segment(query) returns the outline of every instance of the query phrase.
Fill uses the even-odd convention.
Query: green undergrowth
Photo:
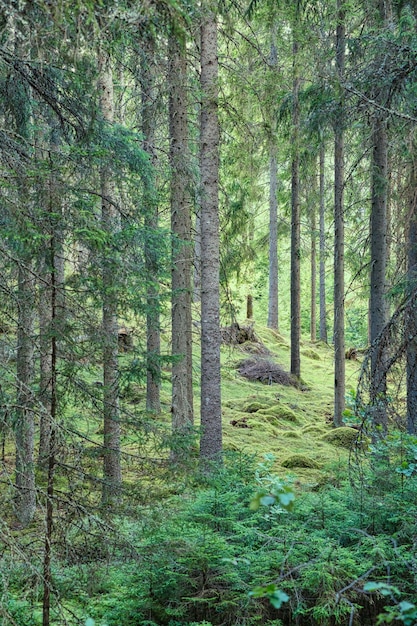
[[[204,476],[175,496],[135,508],[130,516],[116,517],[106,530],[106,541],[101,537],[105,528],[82,517],[67,538],[66,551],[55,545],[54,586],[69,624],[75,624],[74,613],[83,625],[88,618],[97,626],[269,626],[301,624],[305,626],[332,626],[336,624],[373,625],[388,603],[395,608],[394,600],[378,593],[378,584],[391,585],[403,601],[412,602],[415,594],[416,551],[413,536],[417,514],[415,477],[405,481],[387,465],[367,470],[365,484],[354,488],[347,479],[345,463],[340,462],[328,467],[328,480],[311,484],[299,481],[291,468],[273,473],[274,459],[268,454],[260,463],[251,455],[236,452],[226,454],[224,468],[208,478]],[[9,588],[3,590],[3,599],[20,626],[38,625],[38,591],[31,587],[24,567],[16,560],[4,562],[1,567],[9,569]],[[276,503],[251,507],[257,493],[295,493],[288,511]],[[277,589],[289,599],[276,609],[267,598],[251,592],[265,588]],[[12,599],[13,592],[24,589],[20,604]]]
[[[224,467],[216,467],[210,476],[198,470],[198,419],[194,434],[185,442],[187,462],[174,464],[169,458],[171,422],[169,372],[163,378],[161,415],[146,413],[144,381],[134,380],[123,388],[124,419],[122,423],[124,499],[113,515],[100,509],[100,481],[81,473],[67,477],[65,465],[56,469],[57,506],[54,512],[52,626],[308,626],[375,626],[386,623],[377,617],[388,607],[392,615],[400,615],[400,602],[415,603],[417,560],[417,440],[407,438],[401,433],[392,434],[378,451],[365,440],[356,457],[350,451],[359,431],[347,426],[335,430],[332,426],[333,388],[333,350],[323,343],[302,342],[302,384],[298,387],[247,381],[237,373],[237,365],[242,359],[242,349],[222,346],[222,403]],[[40,626],[41,620],[43,507],[34,522],[24,533],[2,527],[4,551],[0,567],[0,625]],[[87,435],[83,449],[85,468],[98,477],[101,469],[99,421],[92,415],[73,409],[73,427]],[[289,371],[289,346],[285,336],[255,325],[256,335],[274,361]],[[355,387],[359,364],[347,361],[347,386]],[[199,367],[196,353],[194,370],[195,414],[199,409]],[[289,498],[286,509],[271,495],[278,492]],[[79,499],[76,503],[60,496],[70,493]],[[289,598],[278,607],[269,600]]]

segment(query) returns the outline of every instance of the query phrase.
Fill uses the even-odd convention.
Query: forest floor
[[[360,360],[346,360],[347,390],[346,426],[334,430],[333,426],[333,347],[304,339],[301,347],[301,384],[289,377],[290,346],[286,336],[254,324],[252,340],[222,345],[222,416],[225,466],[210,476],[198,472],[198,440],[191,447],[191,459],[183,466],[170,463],[170,371],[164,372],[161,416],[146,415],[144,386],[136,382],[123,386],[123,402],[128,419],[122,424],[124,495],[120,506],[111,513],[101,506],[102,434],[100,416],[83,406],[68,405],[64,432],[82,439],[67,440],[64,457],[58,459],[53,503],[51,626],[334,626],[334,624],[372,626],[387,623],[377,616],[392,610],[392,617],[409,624],[417,623],[416,478],[412,463],[416,443],[394,433],[386,441],[379,465],[361,458],[360,481],[350,473],[356,462],[351,450],[358,433],[349,401],[354,399]],[[39,506],[33,523],[23,531],[14,525],[10,490],[5,483],[1,493],[0,626],[40,626],[42,623],[45,498],[40,475]],[[194,361],[195,414],[199,414],[199,377],[198,343]],[[265,506],[258,494],[278,494],[274,506]],[[279,505],[279,493],[293,498],[291,511]],[[13,447],[6,446],[6,466],[13,470]],[[403,620],[401,611],[416,611],[415,623]],[[96,384],[97,370],[90,373],[88,383],[93,390]],[[127,353],[121,360],[126,371],[133,357]]]

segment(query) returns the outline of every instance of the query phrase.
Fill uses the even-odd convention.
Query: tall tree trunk
[[[19,265],[18,274],[18,291],[17,295],[18,309],[17,356],[17,400],[15,433],[16,439],[16,484],[17,490],[15,502],[15,510],[16,516],[20,523],[25,526],[33,519],[36,507],[35,479],[34,466],[34,426],[33,395],[32,386],[33,382],[34,318],[35,312],[34,281],[31,261],[27,259]]]
[[[173,235],[172,256],[172,353],[175,358],[172,367],[172,429],[175,440],[190,435],[193,424],[192,367],[191,284],[191,260],[192,256],[191,237],[191,213],[190,180],[188,149],[187,78],[186,46],[182,33],[178,34],[174,32],[169,36],[169,79],[170,95],[169,100],[171,187],[171,230]],[[181,455],[183,447],[179,440],[178,451],[172,450],[172,458],[177,458]]]
[[[39,344],[40,353],[39,358],[40,364],[39,397],[41,405],[38,459],[38,466],[47,468],[50,449],[50,439],[52,426],[51,415],[53,374],[52,369],[52,348],[51,335],[57,343],[62,332],[65,312],[65,297],[64,286],[65,276],[63,219],[62,209],[61,190],[55,175],[53,159],[53,153],[59,148],[59,130],[52,125],[51,132],[49,155],[50,170],[45,199],[48,209],[48,217],[46,221],[48,228],[47,236],[51,238],[51,245],[46,247],[41,253],[39,276]],[[54,299],[54,312],[52,305],[52,299]],[[43,196],[45,190],[41,190]]]
[[[46,353],[51,356],[48,362],[49,378],[48,393],[48,409],[49,407],[47,448],[48,456],[47,491],[47,498],[45,510],[45,524],[46,528],[44,546],[43,571],[43,617],[42,626],[50,626],[50,611],[52,584],[52,576],[51,565],[52,559],[54,482],[56,459],[55,455],[57,406],[58,399],[57,390],[57,380],[58,336],[63,312],[62,305],[63,299],[61,290],[62,286],[59,281],[63,278],[60,273],[61,263],[56,253],[61,254],[61,237],[56,238],[52,230],[49,245],[50,278],[48,282],[49,290],[44,296],[48,297],[50,329],[48,334],[50,346]]]
[[[320,312],[320,340],[327,343],[328,339],[327,332],[326,292],[326,270],[325,266],[326,254],[325,212],[325,147],[323,139],[320,146],[319,165],[319,186],[320,202],[319,229],[320,251],[319,255],[320,259],[319,264],[319,290]]]
[[[312,201],[310,207],[311,248],[311,285],[310,330],[310,337],[312,342],[316,342],[316,327],[317,321],[316,308],[316,292],[317,270],[316,260],[317,256],[316,252],[317,236],[316,213],[317,191],[317,178],[316,161],[314,161],[314,166],[312,190]]]
[[[345,407],[345,338],[344,323],[345,319],[344,302],[345,295],[344,290],[344,206],[344,106],[342,88],[345,64],[345,14],[343,6],[343,0],[337,0],[336,58],[336,63],[339,80],[340,97],[335,124],[334,186],[334,322],[335,375],[334,388],[334,415],[333,422],[335,427],[343,425],[343,414]]]
[[[300,275],[300,250],[301,246],[300,229],[299,171],[300,165],[299,143],[300,125],[299,95],[300,81],[298,64],[299,46],[296,30],[299,26],[295,25],[293,29],[293,46],[292,50],[293,64],[293,100],[292,123],[292,163],[291,168],[292,172],[291,181],[291,301],[290,309],[291,313],[291,327],[290,331],[291,343],[290,371],[295,377],[300,378],[300,339],[301,329],[300,306],[300,292],[301,288]]]
[[[34,452],[34,433],[35,429],[33,405],[34,401],[33,389],[34,375],[34,334],[35,310],[35,290],[33,252],[21,250],[18,262],[17,304],[18,312],[16,378],[17,386],[15,425],[16,455],[16,484],[15,513],[19,522],[25,526],[32,521],[36,508]],[[17,135],[33,142],[33,132],[31,116],[31,91],[18,75],[14,75],[12,80],[16,82],[16,94],[20,93],[29,104],[27,108],[22,108],[19,99],[11,103]],[[18,33],[14,20],[10,18],[14,41],[15,51],[18,56],[30,58],[30,34],[25,26],[22,32]],[[18,199],[20,204],[30,214],[31,191],[25,172],[18,172]],[[32,18],[30,5],[28,5],[23,7],[23,13],[28,21]]]
[[[156,185],[154,170],[157,160],[155,148],[155,134],[156,126],[155,107],[156,103],[155,86],[155,41],[153,36],[151,34],[143,36],[143,55],[141,76],[142,98],[142,130],[144,138],[144,150],[149,154],[153,170],[151,177],[145,180],[145,197],[144,201],[146,205],[145,228],[147,233],[145,252],[146,271],[150,282],[147,292],[147,385],[146,403],[147,410],[157,413],[161,411],[160,398],[160,383],[161,377],[160,354],[160,325],[158,281],[159,265],[158,253],[153,244],[153,236],[157,229],[159,220]]]
[[[373,129],[373,138],[374,144],[372,158],[371,225],[371,267],[370,312],[370,336],[371,344],[375,341],[387,322],[386,287],[387,241],[387,149],[388,145],[386,127],[386,121],[377,114],[377,119],[374,120]],[[371,365],[372,369],[372,399],[375,400],[380,393],[384,394],[386,390],[386,375],[380,375],[382,363],[374,359]]]
[[[413,310],[408,318],[406,331],[408,338],[406,353],[407,385],[407,432],[413,435],[417,435],[417,311]],[[410,212],[408,228],[408,266],[407,270],[408,278],[408,291],[410,295],[416,292],[417,288],[417,164],[413,159],[410,180],[410,189],[411,193],[410,202]]]
[[[219,156],[219,127],[217,107],[218,89],[217,26],[215,15],[210,12],[203,16],[201,27],[201,89],[202,93],[201,122],[201,171],[202,193],[201,216],[201,312],[202,322],[201,345],[201,429],[200,452],[203,463],[221,459],[222,447],[222,425],[220,380],[220,315],[219,282],[220,257],[219,252],[219,217],[218,194]]]
[[[277,167],[276,148],[274,144],[270,147],[270,158],[269,162],[270,168],[269,197],[269,286],[268,309],[268,328],[279,329],[278,308],[278,213],[277,190]]]
[[[387,196],[388,190],[387,167],[388,142],[387,127],[388,118],[384,110],[375,110],[372,127],[373,135],[372,140],[373,146],[371,166],[371,200],[370,249],[371,257],[370,300],[370,340],[372,345],[381,332],[387,322],[386,279],[387,257]],[[371,357],[371,381],[370,398],[373,405],[373,419],[378,437],[387,431],[387,417],[384,403],[378,400],[386,394],[385,350],[372,350]],[[378,18],[378,25],[387,27],[391,17],[390,2],[377,0]]]
[[[103,359],[103,417],[104,421],[103,464],[103,486],[102,499],[104,505],[116,504],[120,497],[121,483],[119,388],[118,371],[118,331],[117,308],[117,264],[112,256],[117,252],[113,249],[105,252],[102,261],[103,300],[102,317]],[[112,73],[109,54],[101,50],[99,54],[99,99],[101,115],[106,123],[112,124],[114,120],[114,101]],[[108,166],[104,165],[101,169],[100,175],[102,210],[101,219],[103,231],[108,234],[110,242],[118,227],[118,215],[114,205],[114,191],[110,172]]]
[[[274,329],[278,330],[279,326],[279,287],[278,264],[278,210],[277,187],[277,151],[275,134],[276,128],[276,121],[273,115],[271,117],[271,134],[269,158],[269,170],[270,174],[269,181],[269,284],[268,307],[268,327]],[[277,62],[276,31],[275,25],[272,26],[272,39],[270,51],[270,67],[272,72],[276,71]]]

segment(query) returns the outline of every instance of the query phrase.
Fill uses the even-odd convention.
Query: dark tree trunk
[[[335,125],[334,187],[334,322],[335,373],[334,390],[334,426],[343,426],[343,414],[345,407],[345,340],[344,323],[345,319],[344,286],[344,152],[344,108],[342,88],[341,84],[344,76],[345,58],[345,16],[342,0],[338,0],[337,7],[336,54],[336,63],[339,80],[340,97]]]
[[[291,363],[290,368],[291,374],[299,378],[301,373],[300,362],[300,336],[301,332],[300,299],[301,284],[300,279],[300,256],[301,252],[300,225],[299,175],[300,163],[299,145],[300,123],[299,97],[300,81],[298,64],[299,46],[295,30],[298,26],[293,27],[293,100],[292,123],[292,163],[291,168],[292,172],[291,183],[291,303],[291,328],[290,332],[291,340]]]
[[[147,386],[146,405],[148,411],[159,413],[161,408],[160,401],[160,383],[161,377],[160,354],[160,325],[158,280],[159,268],[159,255],[152,242],[154,233],[157,231],[159,218],[158,211],[157,195],[154,172],[152,170],[151,177],[145,180],[145,201],[146,208],[145,227],[147,234],[145,249],[145,255],[146,269],[150,284],[147,290]],[[141,77],[142,99],[142,130],[144,138],[144,149],[150,156],[152,167],[156,167],[157,160],[155,148],[155,138],[156,122],[155,109],[156,105],[155,82],[155,38],[150,34],[143,37],[143,55]]]
[[[53,513],[54,483],[56,459],[55,455],[57,406],[58,397],[57,392],[57,351],[59,326],[62,320],[62,297],[60,281],[62,277],[59,272],[55,273],[55,269],[61,267],[56,255],[57,241],[52,232],[49,246],[51,270],[49,295],[50,325],[49,341],[50,345],[48,352],[50,359],[48,366],[50,377],[48,392],[49,410],[48,429],[47,498],[45,510],[45,525],[46,529],[44,547],[43,570],[43,626],[50,626],[50,611],[52,584],[53,584],[51,568],[53,531]]]
[[[417,434],[417,310],[412,310],[408,319],[406,331],[409,339],[407,343],[406,353],[407,373],[407,432],[413,435]],[[411,190],[410,213],[408,229],[408,290],[410,295],[417,290],[417,175],[416,166],[413,162],[411,177]]]

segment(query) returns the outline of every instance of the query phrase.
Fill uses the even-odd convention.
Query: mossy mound
[[[332,444],[347,448],[349,448],[353,445],[356,440],[358,436],[358,432],[356,429],[349,427],[339,427],[327,433],[321,437],[322,440]]]
[[[267,419],[261,420],[248,417],[247,421],[248,427],[255,430],[260,431],[265,434],[276,436],[279,432],[276,427],[278,423],[273,417],[271,420]]]
[[[302,355],[305,356],[310,359],[319,361],[320,359],[321,361],[321,356],[315,351],[311,349],[307,349],[302,351]]]
[[[322,436],[327,433],[326,432],[324,428],[318,426],[312,425],[308,425],[304,427],[301,430],[303,434],[307,434],[315,436]]]
[[[295,423],[299,420],[295,412],[291,409],[287,407],[280,405],[275,405],[268,408],[258,410],[258,414],[263,415],[267,417],[272,417],[278,419],[289,421]]]
[[[299,439],[301,438],[300,433],[294,430],[287,430],[289,431],[282,432],[281,431],[280,436],[287,439]]]
[[[255,413],[259,411],[260,410],[269,408],[268,407],[268,406],[262,403],[258,402],[254,401],[256,402],[251,402],[245,405],[242,409],[243,412],[248,413]]]
[[[291,469],[292,468],[301,468],[316,469],[320,469],[320,465],[313,459],[304,455],[300,454],[295,454],[282,461],[281,466]]]

